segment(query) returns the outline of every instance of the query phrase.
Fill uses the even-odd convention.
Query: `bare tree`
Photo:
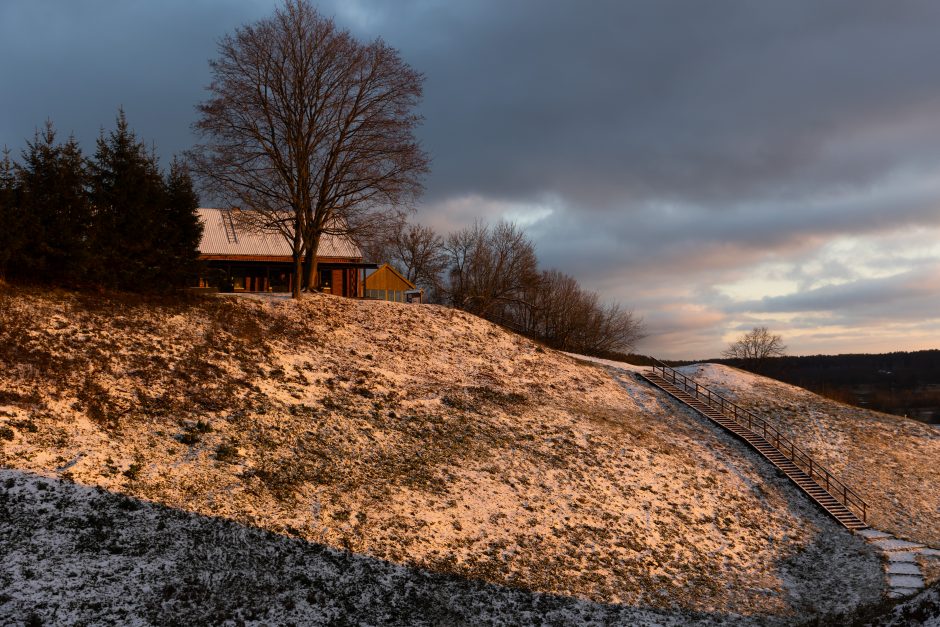
[[[625,309],[618,303],[612,303],[596,307],[587,326],[589,332],[582,345],[582,350],[587,353],[602,354],[612,352],[628,352],[634,349],[638,341],[647,336],[643,320],[634,314],[632,310]]]
[[[447,265],[447,258],[444,251],[444,242],[441,236],[430,227],[418,224],[406,224],[398,232],[394,244],[392,261],[409,281],[432,290],[439,287],[441,280],[441,276]]]
[[[646,336],[643,320],[618,304],[601,305],[597,294],[583,290],[574,278],[556,270],[542,272],[541,280],[535,285],[530,297],[531,307],[525,327],[532,330],[532,335],[559,349],[591,354],[600,354],[633,350],[637,342]]]
[[[532,244],[521,229],[514,224],[501,221],[491,228],[481,222],[449,235],[444,245],[448,269],[448,282],[444,290],[447,298],[453,306],[471,311],[485,317],[494,315],[504,317],[506,308],[526,305],[525,293],[539,280],[536,255]]]
[[[785,355],[786,348],[780,335],[770,333],[767,327],[754,327],[751,331],[747,332],[739,339],[731,343],[727,349],[721,353],[723,357],[731,359],[742,359],[758,364],[769,357]]]
[[[197,107],[201,115],[194,128],[204,141],[190,153],[196,170],[209,192],[223,202],[244,209],[236,214],[242,227],[279,232],[291,246],[295,267],[294,297],[299,296],[305,260],[307,289],[315,288],[317,248],[324,233],[353,237],[380,227],[383,209],[411,205],[422,190],[421,178],[428,169],[428,159],[413,135],[421,118],[413,112],[421,98],[423,77],[404,62],[397,51],[378,39],[365,45],[321,15],[308,0],[287,0],[271,17],[240,28],[219,42],[219,57],[211,62],[210,98]]]
[[[447,281],[442,287],[442,294],[452,306],[466,310],[504,325],[516,331],[538,339],[555,348],[590,354],[603,354],[633,350],[637,342],[647,335],[642,319],[618,304],[602,304],[597,293],[584,290],[573,277],[556,270],[538,272],[534,247],[522,230],[512,223],[499,222],[493,228],[478,220],[474,225],[450,234],[444,242]]]
[[[407,223],[407,214],[402,211],[386,214],[380,228],[364,232],[357,233],[356,242],[362,252],[364,260],[380,263],[394,259],[397,238]]]

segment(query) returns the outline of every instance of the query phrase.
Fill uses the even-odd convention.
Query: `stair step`
[[[805,471],[784,453],[786,447],[782,450],[773,444],[774,438],[749,429],[746,424],[739,422],[731,413],[725,413],[727,405],[723,407],[688,392],[654,372],[649,372],[641,376],[655,386],[666,392],[690,408],[742,439],[780,470],[819,505],[845,527],[852,530],[862,530],[868,528],[867,524],[859,518],[843,503],[834,495],[820,485]],[[767,430],[759,429],[765,434]]]

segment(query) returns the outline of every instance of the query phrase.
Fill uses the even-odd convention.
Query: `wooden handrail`
[[[823,466],[817,462],[769,422],[748,409],[742,407],[712,390],[700,384],[693,379],[654,359],[652,369],[655,375],[659,370],[663,379],[680,385],[715,409],[749,429],[754,430],[756,426],[766,440],[772,443],[780,453],[802,468],[812,478],[825,479],[826,490],[846,506],[852,506],[861,511],[863,522],[867,522],[867,503],[855,492]],[[834,492],[829,486],[835,487]]]

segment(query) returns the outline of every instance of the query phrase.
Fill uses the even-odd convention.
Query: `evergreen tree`
[[[56,133],[51,121],[27,143],[22,165],[14,163],[5,149],[0,160],[0,277],[65,284],[83,282],[105,287],[129,290],[161,290],[184,286],[198,270],[198,245],[203,230],[196,211],[198,199],[186,167],[175,159],[165,179],[156,158],[130,129],[123,111],[119,111],[115,130],[99,137],[94,159],[86,163],[74,137],[62,144],[56,142]]]
[[[7,272],[12,260],[18,256],[23,247],[24,233],[21,223],[21,210],[19,206],[18,189],[13,161],[10,157],[10,151],[4,147],[0,161],[0,226],[0,270],[0,279],[6,278]]]
[[[19,193],[19,227],[23,233],[24,240],[21,252],[14,258],[15,274],[33,280],[70,283],[78,280],[85,274],[88,258],[88,232],[91,216],[86,187],[87,176],[80,148],[73,136],[64,144],[57,143],[54,125],[48,120],[42,132],[38,131],[23,153],[23,164],[18,169]]]
[[[162,258],[161,241],[165,236],[165,209],[167,202],[167,190],[155,156],[147,151],[145,146],[129,128],[124,111],[119,110],[116,129],[106,136],[102,133],[97,142],[97,151],[91,164],[92,194],[94,217],[92,236],[95,253],[93,268],[93,281],[102,286],[138,291],[160,289],[168,287],[160,283],[167,261]]]
[[[162,223],[162,236],[159,243],[159,247],[162,254],[162,280],[168,286],[183,286],[198,273],[198,250],[203,228],[196,211],[199,203],[188,169],[182,161],[174,158],[167,178],[166,185],[167,191]]]

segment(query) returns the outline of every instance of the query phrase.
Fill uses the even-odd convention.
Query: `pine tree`
[[[96,154],[91,164],[92,194],[94,217],[92,236],[95,252],[93,271],[93,281],[102,286],[128,290],[143,291],[166,288],[160,283],[164,263],[160,241],[164,234],[164,208],[167,202],[167,191],[155,155],[148,153],[145,146],[129,128],[124,111],[119,110],[116,129],[106,136],[102,133],[97,142]]]
[[[52,123],[48,120],[42,132],[38,131],[23,153],[23,164],[18,168],[17,177],[19,185],[19,227],[22,231],[24,240],[20,253],[12,260],[16,274],[28,279],[46,282],[76,282],[85,272],[88,255],[88,232],[91,216],[86,187],[87,177],[81,150],[73,136],[64,144],[56,143],[56,132]]]

